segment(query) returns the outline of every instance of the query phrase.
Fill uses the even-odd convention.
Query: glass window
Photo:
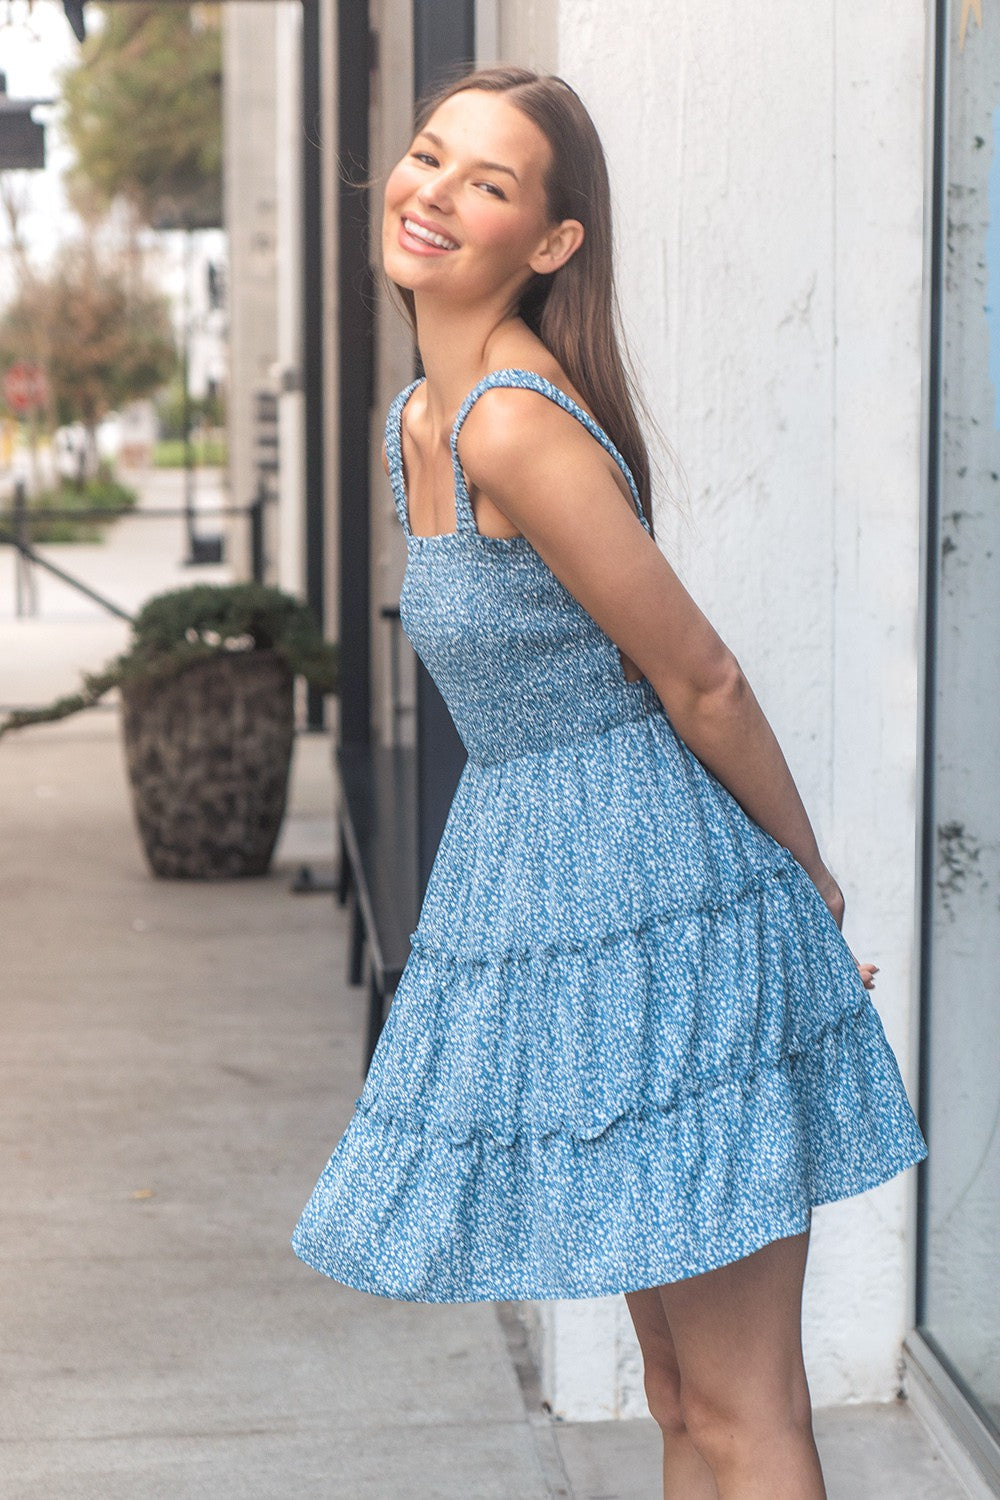
[[[931,1151],[921,1179],[920,1329],[991,1430],[1000,1438],[1000,928],[1000,13],[973,0],[942,0],[938,67],[937,272],[934,283],[930,412],[927,721],[924,905],[924,1121]]]

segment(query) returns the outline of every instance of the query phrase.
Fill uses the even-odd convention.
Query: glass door
[[[921,1171],[918,1319],[920,1333],[988,1438],[1000,1439],[1000,817],[1000,9],[971,0],[941,0],[938,18],[928,417],[927,607],[922,900],[923,1061],[922,1106],[930,1156]]]

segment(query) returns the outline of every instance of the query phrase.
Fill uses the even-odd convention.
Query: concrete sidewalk
[[[0,1273],[3,1321],[0,1493],[6,1500],[507,1500],[658,1500],[659,1437],[651,1422],[552,1425],[516,1372],[513,1345],[492,1305],[434,1306],[389,1302],[345,1289],[301,1265],[287,1245],[295,1220],[360,1091],[364,994],[345,985],[347,919],[329,897],[290,895],[288,871],[302,859],[332,858],[330,746],[320,737],[297,742],[293,806],[272,878],[217,886],[155,881],[146,873],[131,820],[114,712],[105,709],[0,741],[0,813],[4,837],[1,1044],[8,1065],[0,1112],[4,1152]],[[905,1407],[818,1414],[831,1500],[953,1500],[961,1494]]]

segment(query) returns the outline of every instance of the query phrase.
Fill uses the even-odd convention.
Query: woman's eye
[[[478,184],[489,193],[496,196],[501,199],[505,199],[505,195],[501,189],[495,184],[487,182],[483,182]]]
[[[416,151],[410,154],[417,160],[429,165],[436,165],[436,159],[429,153],[421,151]]]

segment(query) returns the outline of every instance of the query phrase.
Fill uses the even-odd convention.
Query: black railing
[[[126,611],[78,577],[62,568],[38,550],[33,537],[34,527],[50,522],[107,523],[126,517],[139,520],[190,519],[187,506],[157,506],[65,509],[34,507],[28,505],[24,481],[20,479],[16,483],[10,511],[0,513],[0,546],[11,546],[15,552],[15,609],[18,618],[36,615],[38,607],[37,585],[33,570],[37,568],[47,572],[116,617],[128,621],[132,618]],[[265,511],[277,498],[262,479],[253,502],[244,506],[231,505],[198,507],[197,518],[246,518],[248,524],[251,573],[254,582],[264,582],[268,564],[266,544]],[[192,548],[192,561],[222,561],[221,538],[194,538],[205,543],[203,556],[199,558],[197,547]]]

